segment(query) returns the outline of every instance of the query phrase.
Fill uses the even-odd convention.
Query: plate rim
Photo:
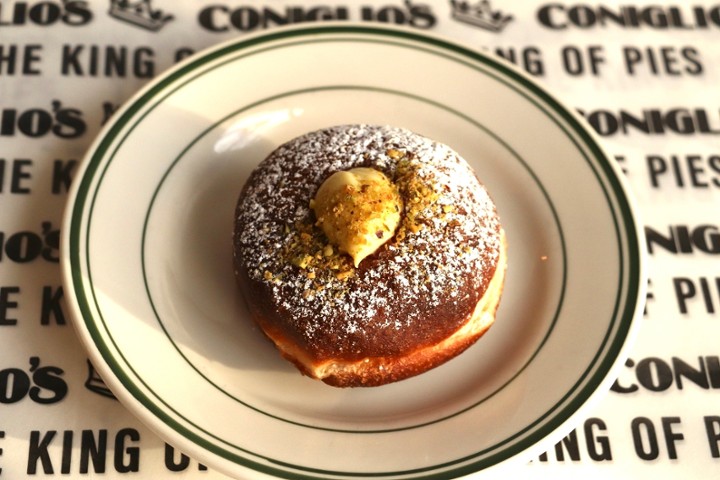
[[[591,376],[593,380],[599,377],[598,382],[590,381],[575,394],[575,399],[555,413],[551,422],[518,445],[511,446],[509,455],[503,450],[483,459],[449,470],[441,470],[439,465],[411,471],[383,472],[383,475],[401,474],[406,476],[421,472],[431,474],[427,478],[434,478],[432,471],[444,478],[450,472],[462,475],[486,468],[511,457],[530,448],[577,414],[581,407],[586,406],[608,377],[637,330],[636,317],[644,298],[645,263],[641,241],[642,235],[634,202],[616,166],[612,164],[587,126],[579,121],[579,116],[565,106],[527,75],[513,66],[457,42],[425,33],[421,34],[403,29],[343,23],[342,25],[322,25],[282,28],[222,43],[197,54],[153,80],[125,104],[104,129],[88,151],[70,193],[67,210],[63,223],[63,260],[64,279],[71,295],[84,294],[76,285],[84,284],[79,270],[71,268],[80,261],[78,252],[70,251],[70,245],[78,245],[79,228],[69,228],[76,223],[81,226],[85,208],[77,209],[81,191],[91,192],[96,173],[118,133],[149,102],[155,99],[165,88],[195,69],[235,51],[251,48],[259,44],[296,37],[316,36],[341,34],[379,36],[386,38],[399,37],[406,42],[423,44],[430,43],[433,47],[451,51],[511,78],[538,97],[570,126],[588,150],[594,162],[586,159],[598,179],[604,178],[608,185],[601,182],[604,195],[608,197],[608,188],[614,195],[617,205],[607,198],[616,228],[615,234],[621,258],[625,249],[629,258],[620,260],[621,269],[629,266],[626,297],[618,293],[612,318],[620,327],[604,357]],[[224,455],[220,455],[233,463],[267,474],[276,474],[288,478],[320,478],[324,475],[334,474],[368,476],[368,473],[318,471],[309,467],[301,474],[271,467],[278,461],[265,458],[270,464],[266,465],[241,457],[241,462],[234,461]],[[176,432],[184,431],[195,438],[195,433],[190,431],[160,410],[148,407],[148,400],[134,399],[160,418]],[[87,307],[73,299],[73,318],[77,307],[81,318],[74,322],[76,328],[89,327],[87,323],[92,314]],[[131,379],[123,378],[123,368],[117,369],[108,366],[124,387]],[[85,336],[80,334],[91,356],[95,355]],[[584,152],[573,136],[565,132],[580,152]],[[94,347],[100,339],[96,333],[93,337]],[[619,226],[623,226],[627,237],[622,237]],[[639,282],[635,289],[631,277]],[[247,452],[254,457],[263,458],[256,453]],[[451,463],[467,462],[466,458]],[[107,362],[106,355],[101,353],[101,358]],[[564,401],[566,394],[554,409]],[[619,273],[620,280],[626,277]],[[186,434],[180,434],[191,441]]]

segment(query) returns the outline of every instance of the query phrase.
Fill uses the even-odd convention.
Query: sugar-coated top
[[[234,242],[236,276],[266,320],[277,323],[285,333],[321,358],[341,357],[358,359],[372,355],[393,355],[436,342],[459,328],[471,313],[487,287],[497,265],[500,246],[500,225],[495,206],[469,165],[451,148],[404,129],[386,126],[346,125],[315,131],[292,140],[276,149],[251,175],[238,201]],[[335,172],[357,167],[377,168],[398,184],[405,204],[404,220],[395,237],[355,267],[340,254],[322,248],[323,233],[316,225],[310,202],[322,182]]]

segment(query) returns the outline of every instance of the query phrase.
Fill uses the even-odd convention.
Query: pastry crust
[[[302,373],[335,386],[377,386],[413,376],[435,367],[461,353],[481,337],[493,323],[503,287],[507,259],[504,236],[494,204],[468,164],[450,148],[409,131],[387,126],[345,125],[312,132],[292,140],[278,148],[254,170],[244,188],[237,203],[233,250],[236,277],[253,319],[287,359],[293,362]],[[317,227],[309,204],[321,183],[334,172],[365,166],[381,171],[398,184],[406,206],[400,226],[394,237],[355,267],[343,254],[323,255],[324,236]]]

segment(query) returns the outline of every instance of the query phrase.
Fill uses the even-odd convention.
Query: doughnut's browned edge
[[[432,369],[450,360],[466,350],[480,339],[494,323],[504,284],[507,265],[507,246],[503,230],[501,229],[500,255],[493,276],[475,309],[454,334],[436,343],[399,356],[368,357],[358,360],[346,361],[340,358],[311,358],[309,352],[305,352],[274,323],[264,316],[261,308],[257,303],[257,292],[252,292],[247,282],[238,281],[241,290],[246,299],[254,299],[247,302],[251,317],[275,346],[283,357],[293,363],[305,375],[336,387],[369,387],[383,385],[412,377]]]

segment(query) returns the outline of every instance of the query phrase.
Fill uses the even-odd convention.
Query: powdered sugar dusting
[[[499,223],[494,204],[468,164],[448,147],[403,129],[384,126],[352,125],[335,127],[307,134],[280,147],[258,166],[250,178],[238,205],[235,238],[236,265],[256,287],[269,293],[272,300],[266,316],[286,319],[298,340],[322,349],[326,355],[385,355],[401,352],[409,342],[427,344],[455,330],[472,310],[487,286],[497,264],[500,246]],[[395,179],[399,162],[387,154],[392,150],[406,152],[419,176],[431,186],[438,198],[422,214],[424,226],[401,241],[390,241],[377,252],[364,260],[350,278],[343,280],[328,272],[314,272],[314,278],[279,255],[288,240],[288,229],[297,222],[314,222],[309,203],[321,183],[335,171],[370,165]]]

